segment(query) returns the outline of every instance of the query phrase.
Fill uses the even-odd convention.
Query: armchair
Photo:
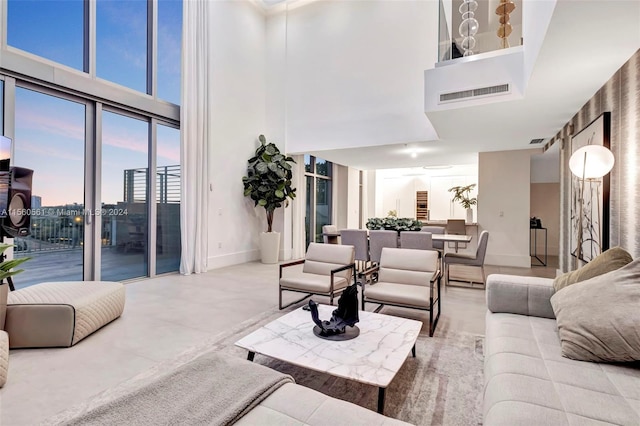
[[[366,271],[365,276],[378,275],[377,283],[365,278],[362,289],[362,307],[364,311],[366,302],[376,303],[380,305],[374,312],[378,312],[386,305],[403,307],[429,311],[429,335],[433,336],[441,311],[440,295],[441,279],[437,252],[432,250],[421,250],[384,247],[382,251],[379,265]],[[437,303],[438,312],[434,319],[434,309]]]
[[[304,259],[281,264],[279,270],[279,310],[300,302],[314,294],[329,296],[331,305],[335,296],[341,294],[350,283],[351,278],[356,283],[356,272],[354,260],[355,252],[354,246],[314,243],[310,243]],[[282,295],[283,291],[306,293],[303,298],[282,306]],[[303,264],[302,270],[284,274],[285,268]]]

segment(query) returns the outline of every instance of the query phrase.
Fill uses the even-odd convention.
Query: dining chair
[[[428,232],[432,234],[445,234],[445,227],[439,226],[423,226],[421,229],[422,232]],[[439,250],[442,254],[444,251],[444,242],[442,241],[433,241],[432,244],[433,248]]]
[[[367,230],[355,229],[345,229],[340,231],[341,245],[352,245],[355,249],[355,261],[359,264],[357,269],[360,271],[365,270],[370,259],[368,243],[368,237]]]
[[[336,234],[338,233],[337,226],[333,225],[323,225],[322,229],[323,237],[323,243],[328,244],[338,244],[338,237],[334,235],[326,235],[329,234]]]
[[[400,247],[403,248],[410,249],[433,250],[432,234],[430,232],[402,231],[400,231]]]
[[[353,246],[316,243],[310,243],[304,259],[280,264],[279,271],[279,309],[283,309],[293,304],[298,303],[310,296],[316,294],[328,296],[332,305],[335,296],[340,294],[351,284],[356,283],[356,275],[354,259],[355,250]],[[282,301],[283,291],[305,293],[305,296],[300,299],[283,306]],[[285,268],[301,264],[303,265],[301,272],[298,268],[288,269],[285,273]]]
[[[447,219],[446,233],[449,234],[462,235],[466,235],[466,227],[464,219]],[[455,252],[457,253],[459,248],[459,244],[464,244],[463,249],[466,248],[466,243],[461,243],[455,242]],[[449,248],[451,248],[451,243],[449,243]]]
[[[378,264],[380,260],[383,247],[398,248],[398,235],[397,231],[387,230],[369,230],[370,258],[371,262]]]
[[[449,265],[462,265],[480,267],[482,276],[482,284],[486,283],[485,282],[484,263],[488,242],[489,235],[488,231],[485,230],[480,233],[477,250],[475,255],[460,254],[454,253],[446,253],[443,258],[445,280],[445,284],[449,285]],[[472,288],[474,282],[472,278],[470,282]]]

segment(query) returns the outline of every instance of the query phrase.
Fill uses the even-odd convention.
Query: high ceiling
[[[309,153],[334,162],[365,170],[386,168],[417,167],[451,164],[468,164],[477,162],[477,152],[531,148],[531,138],[552,138],[640,47],[640,1],[579,1],[559,0],[555,10],[526,91],[524,99],[429,113],[429,119],[440,137],[439,141],[422,141],[363,148],[316,151]]]

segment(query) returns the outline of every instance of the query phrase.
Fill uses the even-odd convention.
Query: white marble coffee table
[[[237,341],[235,345],[250,351],[247,358],[252,361],[256,353],[287,362],[298,366],[379,387],[378,412],[382,413],[384,408],[385,390],[405,361],[410,351],[415,355],[415,344],[423,322],[403,318],[363,311],[359,312],[359,323],[360,335],[354,339],[346,341],[336,341],[326,340],[315,336],[312,330],[314,326],[310,312],[300,308],[275,320]],[[336,306],[319,305],[320,319],[328,320]]]

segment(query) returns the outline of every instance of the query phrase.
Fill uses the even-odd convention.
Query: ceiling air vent
[[[532,139],[530,142],[530,144],[538,144],[542,143],[545,139]]]
[[[469,99],[470,98],[486,97],[510,93],[510,84],[502,84],[500,85],[467,90],[440,94],[440,99],[439,103],[445,103]]]

